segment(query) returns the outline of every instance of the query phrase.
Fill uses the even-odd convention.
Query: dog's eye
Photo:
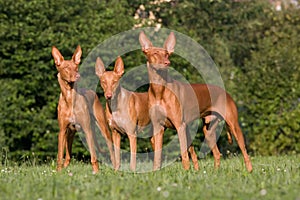
[[[69,70],[69,66],[67,65],[66,65],[62,68],[67,71]]]
[[[118,82],[115,80],[111,83],[114,85]]]

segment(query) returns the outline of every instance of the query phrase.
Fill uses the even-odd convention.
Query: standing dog
[[[58,72],[57,76],[61,91],[58,106],[58,120],[60,131],[59,130],[58,141],[57,170],[60,171],[64,167],[68,166],[70,162],[72,149],[72,145],[74,137],[76,131],[83,130],[86,135],[86,139],[91,156],[91,160],[93,171],[97,173],[99,169],[96,154],[94,147],[95,137],[95,119],[105,139],[110,152],[111,161],[114,166],[115,161],[111,136],[107,125],[103,108],[96,94],[91,90],[85,90],[79,91],[75,85],[80,76],[78,72],[78,66],[81,60],[82,51],[79,45],[73,55],[71,60],[64,60],[64,58],[56,47],[52,47],[52,55]],[[63,162],[64,150],[66,149],[65,161]]]
[[[105,94],[106,102],[106,112],[108,121],[113,133],[113,139],[115,146],[116,170],[120,168],[120,134],[117,133],[127,134],[130,142],[131,156],[130,166],[131,170],[135,170],[136,166],[136,138],[137,134],[142,128],[146,126],[150,123],[150,119],[148,109],[148,92],[138,93],[129,91],[120,86],[120,79],[124,72],[124,65],[121,57],[118,57],[116,61],[115,66],[113,71],[105,71],[105,67],[101,59],[97,57],[96,64],[96,73],[99,78],[103,89]],[[197,156],[192,145],[189,149],[191,156],[193,160],[195,169],[198,170],[198,163]],[[174,128],[172,124],[168,124],[165,128]],[[153,150],[155,150],[154,147],[153,138],[151,138],[151,142]]]
[[[200,117],[203,119],[203,129],[206,140],[213,153],[215,161],[215,168],[219,167],[220,163],[220,153],[216,143],[216,139],[215,130],[219,121],[224,119],[227,127],[229,142],[232,142],[231,134],[233,134],[242,152],[247,170],[250,172],[252,171],[252,165],[246,150],[243,135],[238,122],[238,114],[236,106],[230,95],[221,88],[212,85],[202,84],[187,84],[173,80],[167,74],[167,70],[170,63],[169,56],[173,53],[176,42],[175,35],[171,32],[164,44],[163,48],[153,47],[152,43],[142,31],[139,38],[142,50],[147,59],[147,66],[150,83],[148,92],[149,98],[149,111],[154,130],[154,138],[155,146],[154,163],[153,167],[155,171],[160,168],[161,160],[161,151],[165,124],[173,124],[178,133],[180,144],[180,148],[182,156],[182,162],[184,169],[189,169],[189,160],[187,152],[186,124]],[[195,96],[195,100],[190,98]]]
[[[151,123],[150,122],[147,105],[148,101],[148,94],[144,92],[145,93],[140,93],[129,91],[124,88],[120,86],[120,80],[124,72],[124,65],[121,57],[118,57],[115,63],[114,70],[112,71],[105,71],[105,67],[101,59],[98,57],[96,61],[95,69],[96,73],[100,80],[101,86],[104,91],[104,95],[106,99],[106,114],[109,125],[112,131],[113,139],[115,150],[115,154],[116,162],[115,169],[118,170],[120,166],[120,146],[121,134],[127,134],[130,144],[131,159],[130,160],[130,169],[135,172],[136,166],[137,138],[137,133],[144,127]]]

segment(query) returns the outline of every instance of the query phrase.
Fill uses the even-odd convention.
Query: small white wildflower
[[[149,19],[151,20],[155,20],[156,18],[156,17],[152,11],[150,11],[149,14]]]
[[[134,18],[135,20],[139,19],[139,15],[136,13],[135,12]]]
[[[168,191],[164,191],[163,194],[163,195],[166,199],[169,195],[169,192]]]
[[[72,177],[73,175],[73,173],[71,172],[67,174]]]
[[[277,171],[280,171],[282,169],[278,168],[277,167]]]
[[[139,9],[144,11],[145,10],[145,6],[144,5],[140,5]]]
[[[157,187],[157,191],[161,192],[160,191],[163,189],[161,187]]]
[[[267,190],[266,189],[262,189],[260,192],[260,196],[261,195],[263,196],[267,194]]]
[[[206,171],[204,169],[203,173],[206,174]]]
[[[156,31],[154,32],[158,32],[160,29],[162,25],[161,23],[157,23],[155,26],[154,30]]]

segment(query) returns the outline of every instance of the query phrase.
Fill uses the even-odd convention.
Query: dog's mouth
[[[106,101],[107,100],[111,100],[112,98],[112,94],[105,94]]]
[[[65,81],[65,82],[69,84],[73,84],[78,81],[79,81],[80,77],[80,75],[81,74],[77,73],[73,75],[65,75],[60,77]]]
[[[80,74],[78,73],[77,72],[73,79],[74,82],[79,81],[80,77]]]
[[[169,68],[169,64],[151,64],[152,68],[156,70],[157,71],[167,71]]]
[[[70,84],[74,84],[74,83],[79,81],[80,79],[80,74],[78,73],[73,76],[68,80],[66,81]]]

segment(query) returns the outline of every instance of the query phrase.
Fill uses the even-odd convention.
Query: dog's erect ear
[[[103,75],[105,71],[105,67],[103,62],[100,57],[97,57],[95,67],[95,72],[96,74],[99,78]]]
[[[78,65],[80,63],[81,59],[82,51],[80,45],[78,45],[72,57],[72,59],[74,62],[74,63]]]
[[[176,40],[175,36],[173,32],[171,32],[165,42],[163,47],[167,50],[169,54],[170,54],[174,52],[175,44],[176,44]]]
[[[139,41],[142,48],[142,51],[145,52],[150,48],[154,46],[152,44],[151,42],[147,37],[143,31],[141,31],[139,37]]]
[[[54,59],[55,65],[58,67],[61,65],[64,59],[64,58],[59,51],[54,45],[52,48],[52,55]]]
[[[119,56],[116,60],[114,68],[114,71],[117,75],[122,76],[124,72],[124,64],[122,58]]]

